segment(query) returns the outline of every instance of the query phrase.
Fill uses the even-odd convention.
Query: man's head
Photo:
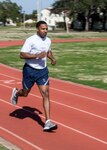
[[[36,23],[37,34],[42,38],[46,37],[48,30],[48,26],[46,22],[44,21],[40,21]]]

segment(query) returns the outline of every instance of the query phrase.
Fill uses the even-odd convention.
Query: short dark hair
[[[46,24],[46,25],[48,24],[44,21],[38,21],[36,24],[36,28],[37,28],[42,24]]]

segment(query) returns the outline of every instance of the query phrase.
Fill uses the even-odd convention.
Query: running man
[[[50,108],[49,89],[49,81],[47,63],[47,58],[49,58],[51,62],[52,66],[56,64],[56,61],[52,53],[51,48],[51,42],[50,38],[47,37],[48,27],[47,23],[43,21],[39,21],[36,25],[36,31],[37,33],[26,39],[25,43],[24,44],[21,49],[20,56],[20,58],[25,59],[25,63],[23,67],[23,78],[22,82],[23,88],[19,90],[16,88],[13,89],[11,99],[11,103],[15,105],[16,105],[20,96],[27,97],[31,89],[36,82],[40,92],[43,99],[43,106],[45,114],[46,121],[43,130],[45,131],[49,131],[57,129],[57,125],[51,122],[50,117]]]

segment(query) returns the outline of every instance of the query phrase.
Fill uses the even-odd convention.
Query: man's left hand
[[[55,65],[56,64],[56,60],[54,58],[51,62],[52,65]]]

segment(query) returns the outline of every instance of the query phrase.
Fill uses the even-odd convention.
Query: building
[[[51,13],[51,7],[44,9],[41,11],[41,20],[45,21],[46,22],[47,22],[49,29],[50,30],[54,30],[56,28],[56,24],[60,22],[64,22],[64,14],[63,13],[59,14],[57,14]],[[69,23],[70,21],[68,17],[66,17],[66,23]]]

